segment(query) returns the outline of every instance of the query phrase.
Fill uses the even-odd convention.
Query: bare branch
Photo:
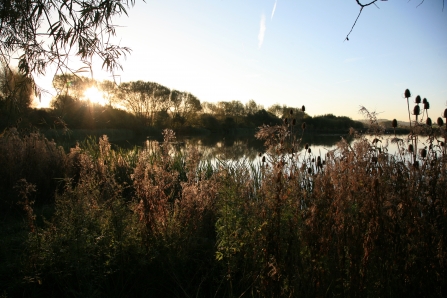
[[[358,15],[353,25],[352,26],[351,30],[350,30],[345,39],[345,40],[349,41],[349,36],[353,30],[361,14],[364,7],[361,7]]]
[[[373,4],[376,4],[374,3],[378,1],[379,0],[374,0],[369,3],[365,4],[363,4],[358,0],[356,0],[357,4],[363,8]],[[380,0],[383,1],[385,0]]]

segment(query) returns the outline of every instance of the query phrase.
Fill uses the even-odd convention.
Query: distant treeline
[[[14,97],[31,96],[31,92],[7,93],[12,88],[2,88],[0,95],[0,127],[16,126],[20,122],[21,127],[32,126],[40,129],[59,128],[80,129],[129,129],[137,133],[154,129],[171,128],[180,133],[195,130],[216,133],[232,133],[239,129],[254,128],[264,125],[275,125],[287,121],[296,126],[298,131],[304,122],[309,131],[326,133],[335,132],[346,132],[351,128],[360,129],[364,127],[362,123],[343,116],[337,116],[330,114],[313,117],[304,112],[302,108],[289,107],[285,105],[275,104],[266,109],[252,100],[245,104],[236,100],[213,103],[200,101],[197,97],[189,93],[170,89],[157,83],[139,81],[122,83],[118,85],[110,81],[98,82],[88,78],[69,75],[61,75],[54,78],[53,84],[58,93],[51,103],[51,108],[43,109],[30,109],[30,101],[20,100]],[[84,92],[90,88],[97,88],[100,92],[106,105],[100,105],[89,99]],[[14,103],[22,103],[21,106],[14,106]]]

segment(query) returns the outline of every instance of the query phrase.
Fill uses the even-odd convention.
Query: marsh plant
[[[442,117],[435,125],[428,116],[429,102],[417,99],[415,105],[425,105],[410,112],[411,131],[407,139],[394,135],[391,140],[384,139],[375,113],[361,108],[370,121],[370,138],[351,129],[356,141],[351,144],[342,138],[334,150],[318,152],[302,141],[306,131],[306,123],[297,123],[292,110],[281,125],[259,127],[256,137],[265,141],[266,148],[255,163],[227,161],[209,162],[193,145],[181,151],[175,145],[175,134],[170,130],[164,131],[164,141],[154,145],[148,150],[112,150],[107,137],[87,140],[65,153],[41,136],[32,139],[43,158],[39,159],[25,150],[31,150],[28,139],[16,134],[1,137],[2,155],[9,157],[1,162],[16,172],[1,172],[15,188],[29,235],[20,262],[23,283],[9,283],[5,293],[11,295],[117,296],[230,297],[324,297],[329,296],[358,297],[440,297],[446,294],[447,238],[447,159],[445,143],[446,129]],[[49,185],[19,168],[28,162],[36,162],[40,171],[49,177],[58,178],[59,184]],[[36,206],[46,201],[38,193],[52,193],[52,213],[43,215]],[[399,150],[395,153],[388,153],[388,142],[397,142]],[[404,94],[409,104],[410,91]],[[13,200],[13,195],[1,203]]]

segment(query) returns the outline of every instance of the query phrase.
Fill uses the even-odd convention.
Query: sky
[[[192,93],[203,102],[213,102],[238,100],[245,103],[252,99],[266,108],[276,103],[293,107],[306,106],[306,112],[312,116],[327,114],[362,119],[362,115],[358,112],[361,106],[378,113],[378,118],[408,120],[407,104],[403,94],[407,87],[414,96],[419,95],[430,102],[429,116],[436,120],[447,107],[447,7],[443,10],[442,0],[426,0],[419,6],[420,1],[397,0],[381,1],[364,9],[347,42],[346,38],[360,10],[355,1],[337,0],[327,1],[275,0],[149,0],[145,2],[137,0],[136,5],[128,11],[128,15],[114,21],[119,25],[115,42],[132,49],[132,53],[121,61],[124,70],[118,73],[117,80],[122,82],[139,80],[156,82],[169,88]],[[111,79],[111,75],[100,70],[100,63],[94,61],[93,77],[97,80]],[[40,79],[44,88],[50,86],[48,76]],[[45,97],[40,106],[47,106],[50,98]]]

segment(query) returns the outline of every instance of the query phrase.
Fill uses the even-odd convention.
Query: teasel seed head
[[[289,114],[292,115],[293,115],[293,109],[290,109]]]
[[[306,124],[304,121],[302,124],[302,129],[304,130],[306,128]]]
[[[419,168],[419,161],[415,160],[417,161],[414,161],[413,166],[416,170],[417,169]]]
[[[422,101],[423,104],[424,102],[424,104],[428,102],[426,98],[425,97]]]
[[[420,150],[420,154],[422,158],[425,158],[427,155],[427,150],[424,148]]]
[[[312,163],[316,161],[315,160],[313,157],[311,161]]]
[[[303,105],[301,109],[303,113],[304,111],[305,113],[305,106]]]
[[[419,104],[420,102],[421,104],[421,99],[420,95],[417,95],[415,99],[415,103]]]
[[[392,123],[392,127],[395,128],[396,128],[398,124],[396,119],[393,119]]]
[[[281,181],[282,173],[280,170],[277,174],[277,177],[276,182],[279,183]]]
[[[306,151],[309,147],[309,144],[307,142],[305,145],[305,146]]]
[[[307,169],[307,173],[310,174],[312,173],[312,169],[310,167]]]
[[[319,155],[317,158],[317,165],[318,167],[322,167],[321,157]]]
[[[405,98],[407,98],[411,97],[411,94],[409,89],[406,89],[404,93]]]
[[[445,109],[443,114],[443,118],[447,118],[447,109]]]
[[[295,117],[292,121],[292,125],[295,126],[296,125],[296,121]]]
[[[420,109],[419,105],[417,105],[414,107],[413,114],[417,116],[420,115]]]
[[[424,109],[426,110],[430,109],[430,105],[428,101],[424,103]]]
[[[438,117],[437,122],[438,126],[440,126],[441,127],[444,123],[443,119],[440,117]]]
[[[284,120],[284,124],[287,125],[288,125],[288,118],[285,118]]]
[[[311,148],[308,148],[307,152],[308,150],[308,153],[311,153]]]
[[[432,126],[432,121],[430,117],[428,117],[426,121],[426,125],[431,126]]]
[[[414,149],[412,144],[409,144],[408,149],[409,152],[414,152]]]
[[[262,162],[265,163],[266,159],[264,155],[262,158]]]

